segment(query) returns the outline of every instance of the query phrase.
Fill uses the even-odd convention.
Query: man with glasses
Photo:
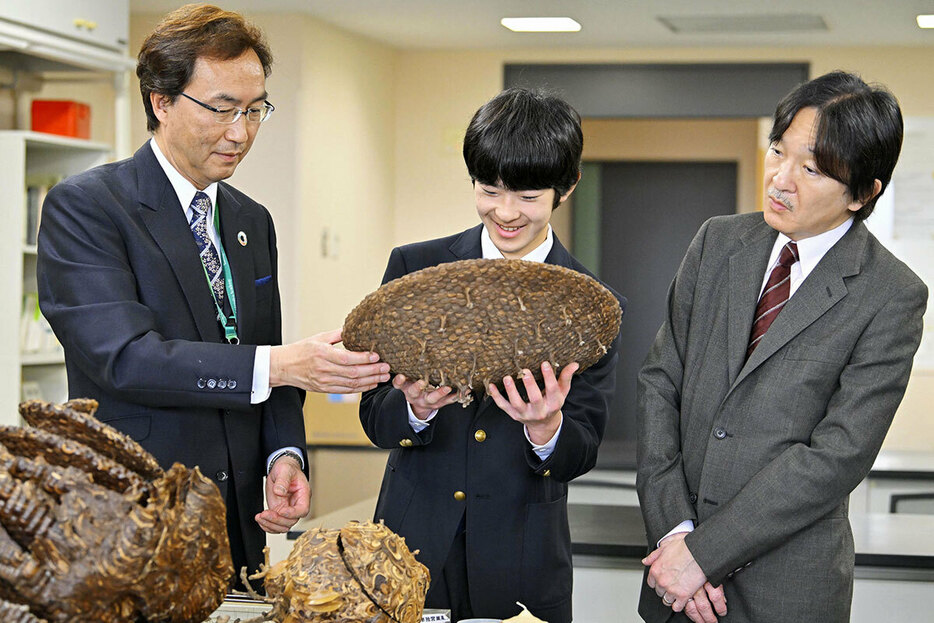
[[[167,15],[141,46],[137,69],[151,139],[128,160],[98,167],[54,186],[43,205],[37,276],[41,308],[64,347],[70,396],[97,399],[97,417],[136,439],[167,468],[175,461],[194,466],[217,484],[227,504],[227,524],[235,568],[258,569],[266,533],[283,533],[310,509],[301,390],[341,393],[365,391],[388,379],[388,366],[371,353],[353,353],[337,348],[340,329],[282,346],[275,231],[267,209],[225,183],[251,147],[262,122],[273,112],[264,84],[273,60],[262,33],[237,14],[209,6],[188,5]],[[263,509],[262,478],[268,474],[265,489],[267,510]]]

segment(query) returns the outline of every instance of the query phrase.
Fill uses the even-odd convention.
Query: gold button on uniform
[[[550,469],[546,469],[542,474],[543,477],[549,477],[551,474]]]
[[[466,494],[462,491],[456,491],[454,494],[454,498],[458,501],[462,501],[466,499]]]
[[[400,441],[400,446],[405,447],[410,447],[414,444],[413,443],[411,439],[405,438]]]
[[[486,440],[487,436],[484,430],[480,429],[479,429],[475,432],[474,436],[477,442],[482,442]]]

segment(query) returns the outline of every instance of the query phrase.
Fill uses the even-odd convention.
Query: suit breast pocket
[[[268,300],[272,294],[273,286],[272,275],[267,275],[256,279],[255,278],[254,285],[256,298],[257,302]]]
[[[848,361],[851,352],[847,349],[836,348],[832,346],[811,344],[801,343],[803,344],[792,344],[785,350],[784,359],[789,361],[822,363],[841,367]]]

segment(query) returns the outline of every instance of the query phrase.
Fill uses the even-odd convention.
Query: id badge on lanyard
[[[237,311],[235,293],[232,275],[225,251],[220,238],[219,211],[215,205],[213,212],[213,220],[217,241],[216,245],[224,276],[226,299],[230,303],[231,315],[225,314],[211,285],[209,276],[202,260],[202,266],[217,312],[217,318],[223,328],[226,341],[231,344],[239,344],[239,338],[237,332]]]

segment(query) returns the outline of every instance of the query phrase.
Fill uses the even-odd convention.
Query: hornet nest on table
[[[272,620],[282,623],[324,622],[345,623],[420,623],[430,577],[428,569],[417,561],[403,539],[381,523],[349,521],[341,530],[314,529],[304,532],[296,541],[288,558],[249,577],[253,579],[265,578],[266,601],[273,604],[273,610],[263,617],[251,620],[246,623]]]
[[[98,404],[92,400],[74,400],[59,406],[34,400],[20,404],[20,413],[31,427],[0,427],[0,619],[6,623],[75,622],[115,623],[144,621],[182,623],[205,620],[221,603],[233,571],[226,528],[224,504],[218,489],[195,468],[191,470],[177,463],[165,473],[153,458],[133,440],[93,417]]]
[[[555,265],[519,260],[461,260],[419,270],[384,284],[355,307],[345,319],[342,340],[348,350],[377,352],[393,373],[427,381],[432,386],[450,386],[458,391],[458,401],[465,406],[471,402],[473,393],[483,394],[490,383],[499,383],[507,374],[521,377],[522,369],[530,369],[537,381],[541,381],[540,363],[548,360],[556,371],[568,363],[579,362],[581,371],[600,360],[619,332],[621,309],[615,296],[596,280],[578,271]]]

